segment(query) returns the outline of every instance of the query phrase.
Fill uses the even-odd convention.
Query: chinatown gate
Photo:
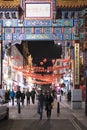
[[[78,31],[78,27],[81,23],[81,21],[77,19],[56,19],[56,4],[55,0],[50,0],[40,1],[36,0],[38,1],[32,0],[34,1],[25,1],[23,5],[24,14],[23,18],[19,19],[4,19],[0,21],[0,38],[1,42],[0,45],[0,49],[1,55],[2,53],[2,48],[3,48],[5,44],[7,44],[11,43],[11,45],[18,43],[20,44],[21,41],[41,40],[47,40],[56,42],[60,42],[62,41],[66,42],[70,41],[72,45],[73,43],[74,45],[75,55],[74,59],[75,63],[74,65],[75,69],[74,76],[74,84],[75,86],[79,86],[79,40]],[[0,76],[0,84],[2,87],[2,63],[1,61]],[[76,102],[77,103],[78,101],[78,108],[81,102],[80,98],[78,98]],[[75,104],[74,98],[76,96],[74,95],[73,96],[73,108]],[[79,93],[79,91],[76,92],[78,96],[78,97],[80,96]],[[0,59],[2,59],[2,55],[1,56],[0,54]],[[74,91],[73,95],[74,94],[76,93]]]

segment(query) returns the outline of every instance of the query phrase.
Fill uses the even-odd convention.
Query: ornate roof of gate
[[[20,0],[0,0],[0,8],[18,8],[20,4]]]
[[[80,7],[78,8],[87,6],[87,0],[56,0],[56,6],[60,8],[61,7],[65,8],[63,7],[68,8],[73,8]]]
[[[87,6],[87,0],[56,0],[56,6],[60,8],[62,7],[65,8],[63,7],[67,8],[65,7],[70,8],[82,7]],[[17,8],[20,4],[20,0],[0,0],[0,8]],[[45,1],[47,0],[43,0]],[[36,1],[37,0],[35,0],[35,1]]]

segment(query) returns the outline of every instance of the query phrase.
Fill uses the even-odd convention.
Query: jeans
[[[40,121],[42,119],[43,111],[43,105],[42,107],[39,103],[38,106],[38,113],[40,116]]]

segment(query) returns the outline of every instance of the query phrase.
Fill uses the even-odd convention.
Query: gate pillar
[[[82,89],[81,91],[79,85],[80,87],[80,71],[79,73],[80,69],[80,62],[79,57],[80,59],[80,53],[79,40],[77,41],[75,41],[74,48],[74,82],[73,80],[74,84],[74,87],[71,93],[71,101],[72,101],[71,105],[73,109],[81,109],[82,107]]]

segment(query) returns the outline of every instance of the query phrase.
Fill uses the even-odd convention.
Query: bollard
[[[57,116],[59,116],[60,110],[60,104],[61,103],[57,102]]]
[[[18,99],[18,113],[21,113],[20,101],[20,99]]]
[[[60,110],[60,95],[57,95],[57,116],[59,116]]]

